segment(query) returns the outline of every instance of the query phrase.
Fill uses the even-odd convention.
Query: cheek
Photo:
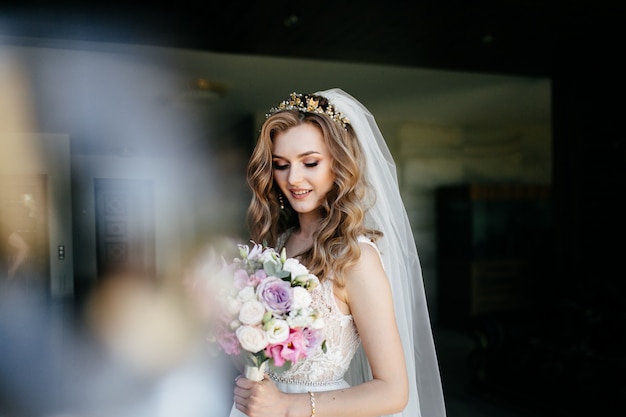
[[[281,185],[285,183],[286,179],[286,172],[284,171],[275,170],[273,174],[274,179],[274,183],[280,187]]]
[[[335,177],[333,173],[331,172],[330,172],[325,176],[324,181],[326,184],[326,186],[327,190],[331,190],[335,185]]]

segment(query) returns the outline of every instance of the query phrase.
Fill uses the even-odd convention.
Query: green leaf
[[[281,271],[280,265],[278,263],[271,260],[266,260],[263,264],[263,268],[266,273],[270,276],[276,276],[276,274],[280,271]]]
[[[275,276],[289,282],[291,282],[290,272],[282,270],[280,270],[276,272],[274,276]]]
[[[265,354],[265,350],[263,350],[251,355],[251,358],[254,366],[260,366],[263,362],[267,360],[268,358]]]
[[[269,368],[273,370],[276,373],[281,373],[286,371],[290,369],[292,365],[290,361],[286,361],[283,366],[279,367],[275,366],[274,361],[270,359],[269,365],[268,363]]]

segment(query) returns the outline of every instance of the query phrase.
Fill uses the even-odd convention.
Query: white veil
[[[361,103],[339,88],[314,93],[326,97],[335,108],[350,120],[351,125],[355,131],[366,157],[367,178],[376,196],[376,204],[368,214],[368,226],[382,231],[384,236],[376,242],[383,257],[383,263],[391,284],[396,315],[406,359],[410,393],[408,405],[402,413],[394,414],[394,417],[445,417],[445,407],[440,376],[428,311],[420,264],[412,231],[399,189],[395,163],[373,116]],[[364,381],[372,375],[362,350],[357,353],[346,378],[353,384]]]

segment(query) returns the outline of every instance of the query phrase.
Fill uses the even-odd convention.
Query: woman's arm
[[[361,244],[362,255],[356,265],[350,268],[346,277],[345,300],[349,306],[357,327],[372,370],[373,379],[360,385],[340,390],[315,393],[316,417],[373,417],[400,412],[405,406],[408,400],[408,382],[403,350],[396,323],[391,290],[376,249],[367,244]],[[267,379],[257,384],[244,378],[239,378],[235,392],[235,399],[246,413],[253,417],[311,417],[311,408],[309,394],[284,394],[279,392],[271,381]]]
[[[345,293],[347,297],[346,301],[357,326],[364,350],[372,370],[373,379],[367,382],[343,391],[316,394],[316,416],[321,417],[377,416],[399,412],[404,408],[408,400],[408,382],[403,350],[396,322],[391,290],[378,253],[371,245],[361,243],[361,256],[357,264],[347,272]]]

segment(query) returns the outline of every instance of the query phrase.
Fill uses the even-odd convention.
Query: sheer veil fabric
[[[391,283],[397,320],[405,354],[410,387],[409,401],[404,411],[392,417],[444,417],[446,413],[438,364],[427,305],[420,264],[412,231],[399,189],[395,163],[384,139],[372,114],[357,100],[339,88],[314,93],[325,97],[349,120],[357,135],[366,157],[367,180],[376,196],[376,203],[369,211],[367,219],[368,225],[383,232],[384,236],[377,241],[383,260],[384,267]],[[360,383],[372,376],[364,353],[361,349],[355,357],[345,378],[353,385]]]

